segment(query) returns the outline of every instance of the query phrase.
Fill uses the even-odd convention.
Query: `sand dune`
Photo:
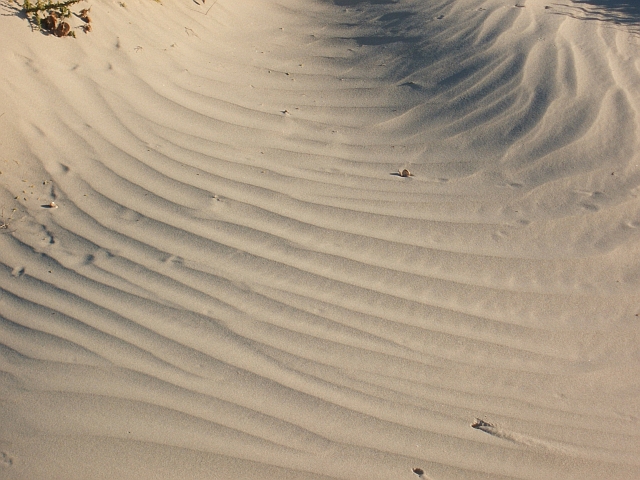
[[[32,31],[14,3],[3,3],[0,96],[0,203],[3,215],[0,233],[0,478],[15,479],[509,479],[640,479],[640,262],[640,128],[640,47],[635,12],[606,2],[553,3],[462,0],[333,0],[109,2],[92,3],[93,32],[62,39]]]

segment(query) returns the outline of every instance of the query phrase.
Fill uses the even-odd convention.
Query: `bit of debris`
[[[56,12],[52,12],[42,21],[42,25],[41,23],[43,29],[51,31],[55,31],[57,24],[58,18]]]
[[[63,37],[68,35],[71,29],[69,23],[63,21],[59,24],[55,30],[55,35],[59,37]]]
[[[87,9],[82,9],[79,13],[79,17],[84,21],[87,23],[90,23],[91,21],[89,14],[91,8]]]
[[[31,24],[35,29],[52,34],[58,37],[75,36],[75,32],[73,31],[69,20],[64,20],[72,18],[72,14],[82,20],[86,24],[81,27],[72,27],[75,28],[82,28],[85,33],[91,31],[91,27],[87,28],[91,21],[89,14],[90,9],[82,9],[78,14],[71,11],[70,7],[82,0],[68,0],[60,2],[38,0],[35,4],[30,2],[30,0],[24,0],[22,7],[25,14]]]
[[[403,170],[399,170],[398,173],[401,177],[408,177],[413,176],[411,172],[407,169],[401,169]]]
[[[0,223],[0,229],[8,229],[9,227],[9,223],[12,219],[12,216],[7,219],[5,219],[4,214],[4,208],[2,208],[2,220]]]
[[[471,427],[475,429],[480,429],[488,427],[491,428],[495,428],[495,426],[481,419],[476,418],[474,422],[474,423],[471,424]]]

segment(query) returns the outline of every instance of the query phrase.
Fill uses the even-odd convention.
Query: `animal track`
[[[523,434],[502,429],[493,424],[487,422],[481,419],[476,418],[470,427],[484,432],[494,437],[509,441],[522,446],[533,448],[543,449],[551,453],[564,455],[583,456],[579,449],[557,442],[549,441],[533,437]]]
[[[0,452],[0,465],[7,466],[11,466],[13,463],[13,458],[10,456],[5,452]]]
[[[25,272],[25,267],[23,266],[17,266],[11,271],[12,276],[17,277],[21,277]]]

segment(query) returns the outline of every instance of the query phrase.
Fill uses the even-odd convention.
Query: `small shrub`
[[[82,0],[69,0],[61,2],[57,2],[38,0],[37,3],[32,3],[28,0],[24,0],[23,10],[29,19],[35,27],[40,30],[47,31],[59,37],[68,36],[75,36],[75,32],[72,31],[69,22],[65,21],[71,16],[72,12],[69,7],[81,1]],[[90,24],[91,20],[88,14],[89,9],[83,9],[78,16],[87,24],[82,28],[86,32],[91,31]]]

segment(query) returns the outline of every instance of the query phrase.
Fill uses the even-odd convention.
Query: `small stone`
[[[471,427],[475,429],[480,429],[489,427],[492,428],[496,428],[491,424],[481,419],[476,418],[474,422],[474,423],[471,424]]]
[[[408,177],[412,176],[411,172],[407,169],[401,169],[403,170],[399,170],[399,175],[402,177]]]

